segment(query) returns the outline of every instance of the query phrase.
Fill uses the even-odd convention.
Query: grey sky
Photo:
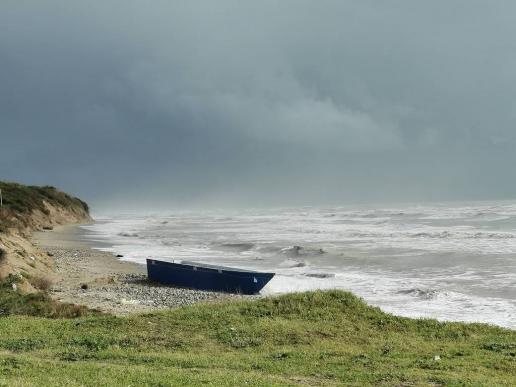
[[[234,205],[344,204],[359,201],[426,200],[515,198],[516,126],[516,5],[509,1],[293,1],[38,1],[3,0],[0,5],[0,178],[39,184],[54,184],[102,207],[114,202],[143,202],[149,205]]]

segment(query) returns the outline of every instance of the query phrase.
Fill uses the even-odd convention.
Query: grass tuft
[[[5,280],[0,283],[0,315],[15,315],[38,316],[52,318],[75,318],[93,314],[98,314],[98,312],[91,310],[84,306],[59,302],[52,299],[48,294],[41,292],[22,294],[13,288],[13,284],[20,283],[20,277],[9,275]],[[30,281],[34,281],[33,277]]]
[[[30,284],[35,288],[42,291],[46,291],[50,289],[52,287],[53,283],[52,279],[48,277],[42,276],[34,276],[29,279]]]

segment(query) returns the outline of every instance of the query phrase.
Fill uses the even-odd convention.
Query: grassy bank
[[[28,186],[15,183],[0,181],[0,188],[3,202],[0,208],[0,281],[4,280],[10,275],[16,276],[20,281],[18,289],[24,292],[28,292],[41,289],[45,282],[50,283],[53,275],[53,261],[50,256],[37,248],[37,246],[29,239],[33,232],[39,230],[50,230],[59,225],[73,224],[91,221],[87,204],[81,200],[58,190],[50,186]]]
[[[347,292],[329,291],[287,295],[276,298],[193,306],[159,313],[123,318],[108,316],[94,316],[76,319],[49,319],[21,316],[0,317],[0,382],[6,385],[121,385],[170,385],[193,384],[232,385],[430,385],[516,385],[516,332],[478,324],[442,323],[431,320],[415,320],[391,316],[367,305]]]
[[[100,313],[94,310],[89,309],[84,306],[61,302],[53,300],[47,292],[38,291],[38,292],[23,293],[16,289],[20,285],[20,281],[17,276],[10,275],[4,280],[0,282],[0,317],[15,315],[34,316],[50,318],[72,318],[93,315],[99,315]]]
[[[3,200],[3,205],[0,209],[0,232],[5,232],[10,229],[20,229],[30,226],[31,216],[35,211],[39,211],[44,215],[49,216],[50,214],[47,204],[82,216],[88,213],[89,209],[87,204],[81,200],[58,190],[54,187],[50,186],[28,186],[16,183],[0,181],[0,188]]]

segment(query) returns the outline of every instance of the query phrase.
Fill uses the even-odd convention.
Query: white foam
[[[373,304],[400,315],[415,317],[433,317],[446,320],[480,321],[515,327],[516,271],[516,203],[474,203],[462,206],[438,205],[378,209],[312,208],[269,210],[250,210],[239,212],[185,212],[161,216],[157,214],[105,217],[96,224],[84,226],[91,239],[107,243],[102,249],[122,254],[124,259],[144,264],[147,257],[199,261],[245,268],[271,270],[279,273],[263,291],[267,294],[316,289],[340,288],[352,291]],[[413,296],[427,291],[436,296],[428,298]],[[408,289],[420,289],[414,292],[402,292]],[[227,248],[232,245],[246,248]],[[327,278],[316,278],[323,273]]]

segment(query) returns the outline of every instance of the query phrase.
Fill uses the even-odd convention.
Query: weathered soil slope
[[[0,281],[4,279],[10,274],[19,276],[24,290],[30,291],[37,282],[41,283],[42,279],[51,280],[53,276],[53,259],[45,252],[40,251],[29,239],[30,235],[35,231],[52,228],[58,225],[81,223],[91,221],[88,206],[81,200],[59,191],[55,188],[47,186],[43,187],[27,186],[15,183],[0,182],[0,188],[3,200],[3,205],[0,209]]]

